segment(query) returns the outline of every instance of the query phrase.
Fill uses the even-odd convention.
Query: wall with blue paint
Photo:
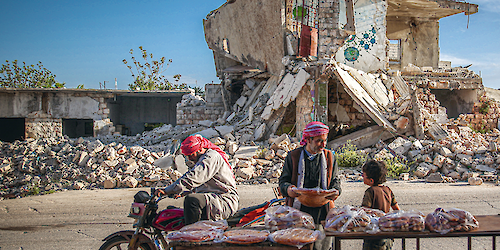
[[[388,66],[388,60],[386,50],[387,45],[386,28],[387,2],[384,0],[359,0],[355,2],[354,8],[355,24],[356,34],[348,37],[345,43],[336,54],[336,61],[340,62],[355,68],[368,72],[380,69],[386,69]]]

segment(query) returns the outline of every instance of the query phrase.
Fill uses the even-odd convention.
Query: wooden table
[[[500,215],[487,215],[485,216],[475,216],[479,223],[479,228],[476,230],[468,232],[454,232],[446,234],[441,234],[428,231],[418,232],[382,232],[374,234],[370,234],[363,232],[341,233],[326,232],[326,236],[335,236],[334,242],[335,250],[341,250],[341,240],[348,239],[371,239],[394,238],[402,239],[402,249],[405,250],[405,239],[410,238],[416,239],[416,249],[420,250],[420,239],[423,238],[457,237],[468,237],[468,249],[471,250],[471,237],[477,237],[492,236],[492,249],[496,250],[496,236],[500,236]]]
[[[225,243],[202,242],[200,243],[176,242],[171,242],[169,246],[176,250],[188,250],[192,249],[197,250],[214,250],[218,249],[231,250],[248,250],[252,249],[265,250],[297,250],[297,247],[284,245],[267,241],[261,243],[255,244],[244,245]],[[313,244],[309,244],[300,249],[306,250],[308,249],[313,250]]]

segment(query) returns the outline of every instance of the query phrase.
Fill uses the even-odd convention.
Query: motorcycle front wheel
[[[107,240],[99,249],[100,250],[124,250],[128,249],[128,240],[121,236],[116,236]],[[148,244],[144,243],[140,245],[139,245],[138,249],[143,250],[152,250]]]

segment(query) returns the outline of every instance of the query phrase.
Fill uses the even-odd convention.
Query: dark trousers
[[[327,213],[328,215],[329,205],[327,204],[321,207],[310,207],[303,205],[301,205],[300,210],[301,211],[305,212],[312,216],[315,224],[319,224],[326,219]]]
[[[363,250],[391,250],[393,245],[394,240],[392,239],[377,239],[373,240],[364,240],[363,245]]]
[[[207,212],[207,206],[206,199],[204,194],[200,194],[194,193],[186,196],[184,200],[184,214],[185,224],[188,225],[201,220],[205,220],[208,219]]]
[[[329,205],[327,204],[321,207],[309,207],[301,204],[300,211],[305,212],[311,215],[317,228],[316,229],[324,232],[323,226],[321,225],[321,221],[325,220],[329,210]],[[313,249],[316,250],[328,250],[332,249],[333,237],[326,237],[326,238],[320,241],[315,241]]]

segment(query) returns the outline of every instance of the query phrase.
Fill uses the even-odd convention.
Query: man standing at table
[[[294,187],[303,188],[314,188],[319,187],[322,189],[330,189],[334,188],[341,192],[340,181],[337,177],[338,169],[333,153],[329,150],[325,149],[329,130],[328,126],[320,122],[310,122],[305,128],[303,132],[302,139],[300,143],[303,147],[298,148],[288,153],[284,165],[282,174],[279,180],[279,187],[282,195],[286,197],[287,205],[298,209],[309,214],[313,217],[316,225],[325,219],[329,210],[334,207],[334,201],[338,196],[336,195],[327,197],[331,201],[320,207],[309,207],[302,204],[296,199],[299,195],[291,189]],[[331,237],[327,237],[323,242],[317,242],[314,249],[330,249],[332,245],[331,242]]]

